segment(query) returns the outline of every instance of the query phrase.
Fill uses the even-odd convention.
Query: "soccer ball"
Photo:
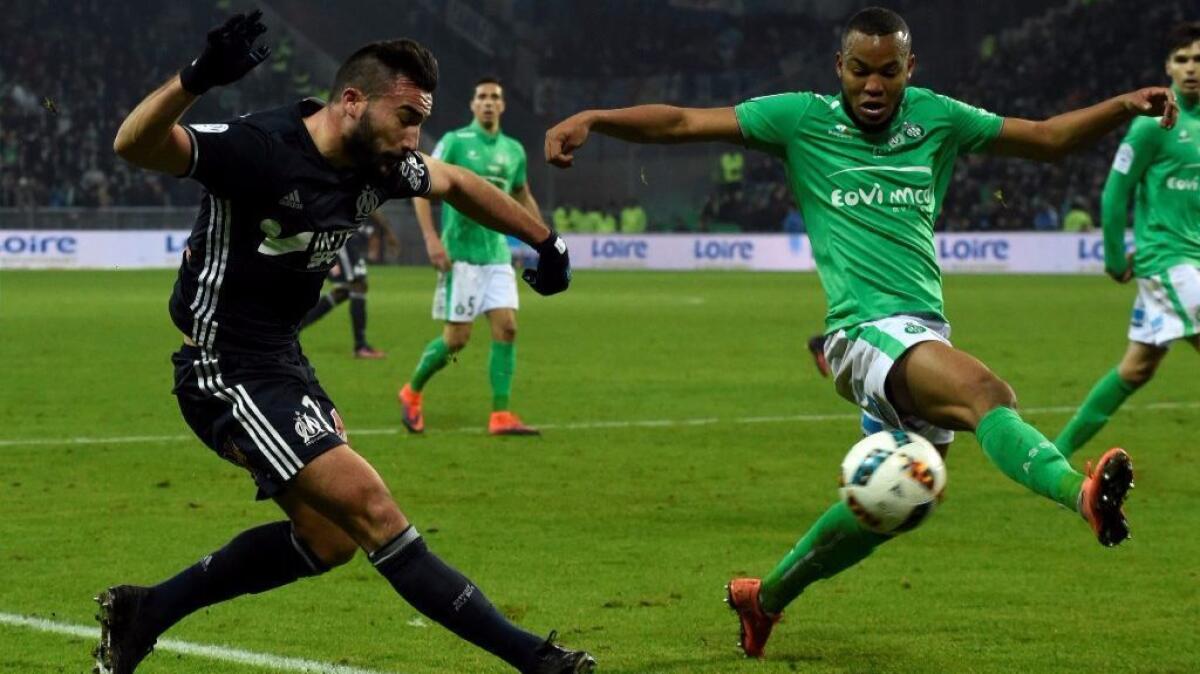
[[[889,534],[911,530],[927,518],[939,503],[947,480],[946,468],[942,458],[932,444],[917,434],[897,430],[875,433],[861,440],[851,448],[841,464],[840,495],[863,526],[875,532]]]

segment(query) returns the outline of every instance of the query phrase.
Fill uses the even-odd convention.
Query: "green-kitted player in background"
[[[1093,437],[1131,394],[1150,381],[1174,341],[1183,340],[1200,350],[1200,142],[1200,21],[1177,25],[1168,36],[1166,66],[1180,107],[1179,120],[1173,129],[1164,129],[1151,118],[1136,118],[1118,150],[1103,193],[1102,210],[1106,271],[1121,284],[1136,278],[1138,290],[1130,322],[1128,347],[1120,362],[1094,385],[1084,402],[1054,442],[1067,457]],[[1126,254],[1124,244],[1131,196],[1134,202],[1134,253]]]
[[[493,396],[492,411],[487,428],[493,435],[536,435],[539,431],[524,424],[510,409],[510,398],[516,362],[516,316],[518,297],[511,251],[505,236],[485,228],[448,204],[442,205],[442,231],[440,239],[433,223],[430,201],[419,198],[412,200],[430,260],[439,273],[433,301],[433,318],[444,322],[443,333],[427,344],[410,379],[398,392],[405,426],[412,433],[424,431],[423,391],[430,378],[449,363],[452,357],[468,344],[474,320],[482,313],[490,323],[492,340],[489,362],[489,375]],[[477,82],[470,107],[475,119],[470,125],[444,134],[432,154],[443,162],[467,168],[515,198],[532,216],[541,221],[540,210],[527,182],[525,150],[519,142],[500,131],[500,119],[505,109],[502,86],[498,80],[489,76]]]
[[[1176,113],[1168,88],[1146,88],[1042,121],[1001,117],[925,89],[907,86],[916,65],[905,20],[890,10],[871,7],[853,16],[844,32],[835,63],[842,90],[831,95],[799,92],[754,98],[734,107],[700,109],[651,104],[616,110],[589,110],[573,116],[547,131],[545,153],[551,164],[569,166],[591,131],[639,143],[725,141],[765,151],[786,162],[790,186],[803,213],[828,305],[824,351],[838,392],[890,428],[917,431],[945,452],[954,430],[973,431],[985,454],[1005,475],[1034,492],[1081,514],[1103,545],[1117,545],[1129,535],[1122,504],[1133,480],[1132,461],[1119,447],[1104,453],[1090,477],[1076,472],[1050,441],[1017,414],[1014,390],[976,358],[950,345],[932,231],[958,155],[979,152],[1051,161],[1087,145],[1139,115],[1163,116],[1162,125],[1171,126]],[[728,600],[740,618],[744,654],[758,657],[782,611],[812,583],[851,568],[892,537],[869,531],[841,500],[830,507],[765,578],[737,578],[730,582]]]

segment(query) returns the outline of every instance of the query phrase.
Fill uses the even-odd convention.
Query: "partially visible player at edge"
[[[516,364],[516,315],[518,299],[512,256],[506,237],[477,223],[449,204],[442,206],[442,230],[440,238],[434,224],[430,201],[415,197],[412,202],[432,266],[439,271],[433,301],[433,319],[445,322],[442,333],[427,344],[409,381],[398,392],[404,426],[412,433],[424,431],[423,388],[468,343],[475,319],[482,314],[488,318],[492,339],[489,357],[489,377],[493,395],[488,430],[493,435],[535,435],[539,431],[524,424],[510,409],[511,388]],[[535,220],[542,221],[540,210],[527,181],[525,149],[517,140],[502,133],[499,122],[505,109],[504,90],[498,79],[486,76],[476,83],[470,105],[474,120],[468,126],[446,132],[431,155],[438,160],[468,169],[514,197]]]
[[[549,162],[566,168],[592,131],[639,143],[718,141],[747,145],[784,159],[795,199],[803,211],[828,304],[825,351],[838,392],[890,427],[921,432],[945,453],[954,429],[974,432],[988,457],[1004,474],[1037,493],[1081,514],[1103,545],[1118,545],[1129,533],[1121,506],[1134,478],[1128,454],[1115,448],[1104,454],[1088,477],[1075,471],[1053,444],[1018,415],[1013,389],[978,360],[950,345],[933,242],[933,226],[957,157],[972,151],[1050,161],[1085,146],[1138,115],[1163,116],[1162,125],[1171,126],[1177,113],[1168,88],[1146,88],[1042,121],[1004,118],[921,88],[907,86],[916,64],[907,23],[890,9],[870,8],[857,13],[845,28],[835,64],[842,91],[831,95],[797,92],[751,99],[735,107],[696,110],[662,105],[580,112],[547,131],[545,153]],[[783,609],[814,581],[832,576],[859,562],[891,537],[867,531],[844,502],[831,506],[765,579],[739,578],[728,584],[728,600],[740,617],[744,653],[759,657]]]
[[[1173,129],[1165,129],[1147,117],[1134,120],[1117,153],[1101,198],[1106,270],[1119,284],[1136,277],[1138,290],[1128,333],[1128,346],[1120,362],[1094,385],[1079,409],[1054,442],[1068,457],[1096,434],[1129,396],[1150,381],[1174,341],[1184,341],[1200,351],[1200,118],[1200,21],[1177,25],[1168,36],[1165,67],[1180,106],[1179,121]],[[1126,255],[1124,241],[1131,198],[1134,202],[1134,253]]]
[[[360,359],[384,359],[386,354],[370,345],[366,338],[367,314],[367,259],[370,236],[377,230],[386,237],[394,239],[389,224],[377,209],[371,213],[361,229],[350,238],[338,253],[336,264],[329,270],[328,279],[332,286],[331,290],[320,297],[316,304],[304,317],[299,328],[303,330],[327,314],[338,305],[348,301],[352,335],[354,343],[352,355]],[[280,204],[292,206],[300,203],[295,194],[289,194],[281,199]]]
[[[185,343],[175,355],[175,393],[185,420],[205,445],[252,475],[262,498],[272,498],[288,518],[250,529],[172,578],[152,587],[116,586],[100,595],[101,642],[96,651],[98,672],[132,673],[163,632],[195,610],[250,593],[265,592],[347,563],[360,547],[397,593],[423,614],[525,673],[558,674],[590,671],[594,663],[587,653],[565,650],[510,623],[470,580],[435,556],[398,507],[378,472],[349,446],[341,419],[299,348],[296,328],[318,297],[324,279],[342,245],[386,198],[441,197],[488,225],[531,243],[541,254],[538,272],[525,275],[537,292],[548,295],[568,288],[569,259],[557,236],[506,195],[472,174],[416,153],[421,124],[431,115],[438,63],[426,48],[409,39],[375,42],[358,49],[338,70],[328,104],[309,100],[217,124],[180,125],[179,121],[201,93],[238,80],[267,57],[269,50],[253,43],[266,30],[258,13],[236,15],[210,32],[202,55],[137,105],[121,125],[113,146],[117,153],[135,166],[198,180],[205,188],[202,205],[184,254],[169,309]],[[295,190],[300,208],[279,202]]]

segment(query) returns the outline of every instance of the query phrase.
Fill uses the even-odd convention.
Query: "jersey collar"
[[[478,121],[479,120],[472,119],[471,123],[467,127],[476,131],[485,142],[493,143],[500,137],[501,132],[498,126],[497,129],[494,133],[486,130]]]

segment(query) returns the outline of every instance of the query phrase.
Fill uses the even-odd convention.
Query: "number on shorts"
[[[323,415],[319,405],[309,396],[305,395],[302,400],[302,404],[313,411],[317,419],[327,431],[337,434],[335,428],[327,421]]]

